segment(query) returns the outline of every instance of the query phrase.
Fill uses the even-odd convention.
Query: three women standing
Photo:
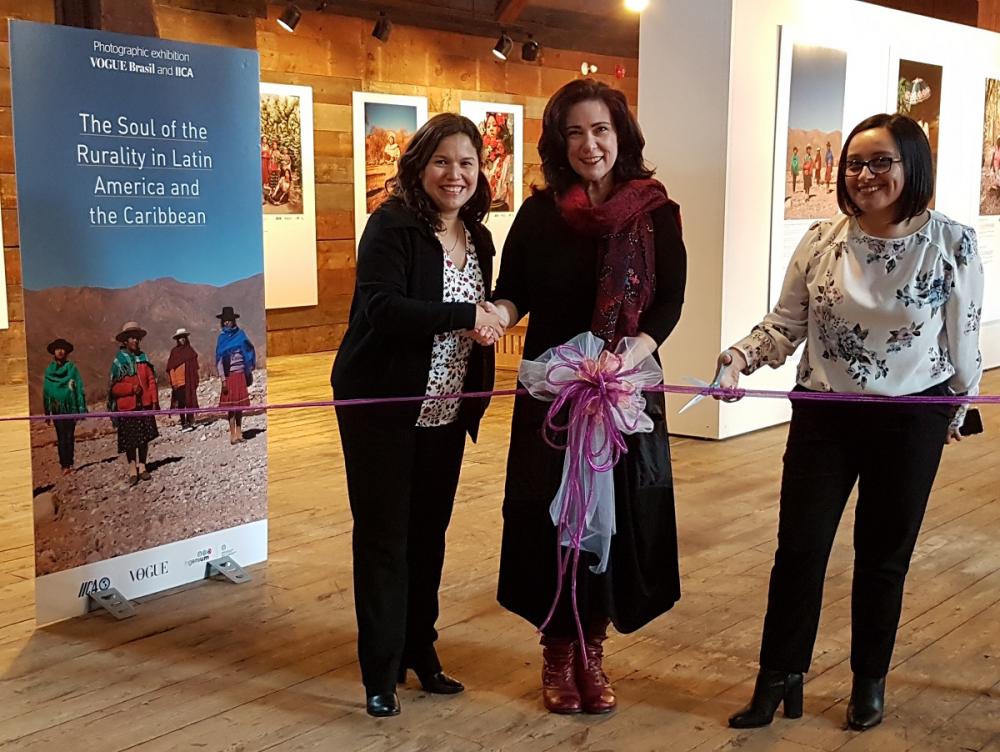
[[[473,343],[470,331],[482,327],[500,328],[499,316],[480,307],[492,276],[493,243],[482,222],[490,206],[489,188],[481,169],[482,138],[473,122],[456,114],[436,115],[417,130],[398,162],[398,174],[387,183],[390,196],[372,215],[359,242],[356,282],[348,326],[333,367],[331,381],[336,399],[420,397],[492,389],[494,349]],[[374,406],[338,407],[336,412],[343,448],[353,528],[354,577],[359,656],[369,715],[386,716],[400,713],[395,686],[412,668],[426,691],[447,694],[463,691],[463,684],[443,673],[435,648],[438,593],[444,557],[445,535],[452,511],[467,434],[474,440],[488,399],[420,399]]]
[[[679,210],[643,160],[644,139],[622,93],[589,79],[564,85],[550,100],[544,112],[539,148],[547,188],[523,202],[505,244],[494,301],[507,326],[530,314],[522,357],[529,360],[587,330],[604,339],[612,352],[623,337],[638,337],[652,357],[679,320],[685,287],[686,257],[681,235]],[[645,410],[655,426],[651,433],[625,436],[628,451],[614,469],[616,532],[612,540],[607,571],[597,576],[588,567],[595,561],[584,555],[578,568],[576,600],[585,633],[585,645],[579,645],[568,585],[544,631],[542,682],[544,707],[554,713],[605,713],[614,708],[617,699],[602,668],[603,644],[609,622],[622,632],[632,632],[672,607],[680,595],[673,491],[663,394],[647,393]],[[548,446],[541,433],[549,405],[522,394],[515,399],[503,507],[504,522],[498,593],[500,604],[540,628],[557,593],[557,534],[548,510],[561,481],[564,453]]]

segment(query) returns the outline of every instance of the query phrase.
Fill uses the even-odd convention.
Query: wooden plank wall
[[[512,62],[497,62],[490,52],[495,40],[396,25],[388,45],[371,38],[371,21],[306,11],[294,35],[281,30],[275,21],[283,5],[270,4],[267,18],[252,18],[211,12],[219,4],[208,0],[184,5],[201,5],[206,10],[190,10],[168,0],[154,2],[161,38],[256,49],[260,52],[262,80],[313,87],[316,166],[317,254],[320,303],[316,306],[268,312],[268,354],[277,355],[335,350],[343,336],[354,280],[354,251],[351,98],[354,90],[427,95],[431,112],[458,111],[462,98],[516,103],[525,106],[525,191],[541,180],[536,147],[543,104],[558,87],[577,76],[584,59],[599,66],[598,78],[622,89],[633,102],[637,99],[637,60],[543,48],[541,63],[521,63],[517,45]],[[18,243],[6,19],[19,18],[52,23],[53,0],[0,0],[0,181],[11,329],[0,332],[0,383],[25,383],[24,321]],[[612,76],[617,63],[625,66],[627,77],[619,81]]]

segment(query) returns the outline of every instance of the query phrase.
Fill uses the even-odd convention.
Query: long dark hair
[[[640,126],[630,110],[625,95],[605,84],[591,79],[579,79],[564,85],[551,97],[544,110],[538,148],[542,163],[542,169],[547,188],[559,195],[581,180],[572,167],[567,156],[566,121],[570,109],[582,101],[595,100],[603,102],[609,110],[618,141],[618,153],[612,174],[616,183],[637,179],[646,179],[653,176],[654,170],[646,164],[642,153],[645,143]]]
[[[479,224],[487,215],[492,200],[488,181],[481,169],[483,141],[477,126],[469,118],[453,113],[442,113],[430,119],[416,131],[399,160],[397,175],[387,181],[386,187],[389,193],[428,222],[433,229],[438,231],[443,229],[438,208],[423,188],[421,175],[438,147],[441,140],[452,135],[463,134],[469,138],[476,152],[479,168],[476,188],[472,197],[459,211],[459,216],[464,220]]]
[[[854,127],[844,142],[838,167],[837,186],[837,201],[842,212],[847,215],[859,217],[862,213],[848,195],[846,184],[846,172],[848,151],[853,138],[859,133],[876,128],[886,128],[892,135],[899,150],[904,179],[904,187],[896,202],[895,223],[899,223],[916,216],[926,210],[934,191],[934,171],[932,154],[929,142],[922,128],[912,119],[905,115],[881,113],[867,118]]]

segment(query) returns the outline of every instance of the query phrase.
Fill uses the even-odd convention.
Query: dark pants
[[[186,387],[176,389],[172,389],[172,406],[177,409],[185,409],[190,406],[187,403],[187,396]],[[180,423],[182,427],[190,425],[194,425],[195,420],[195,416],[192,412],[191,414],[180,414]]]
[[[68,419],[58,420],[52,420],[56,432],[59,461],[62,468],[71,468],[74,464],[75,434],[75,429],[77,421],[74,419]]]
[[[393,691],[400,664],[433,672],[441,669],[433,644],[437,638],[438,594],[444,558],[446,530],[450,520],[465,444],[465,430],[457,425],[429,428],[388,425],[374,417],[372,407],[338,408],[337,413],[345,461],[350,506],[354,520],[353,547],[355,601],[358,626],[358,650],[363,682],[369,695]]]
[[[856,675],[878,678],[887,674],[902,606],[904,581],[943,448],[952,409],[941,405],[892,405],[798,402],[794,402],[786,450],[781,490],[778,544],[771,576],[760,658],[762,668],[804,673],[809,668],[820,616],[826,567],[840,518],[856,480],[859,488],[854,529],[851,666]],[[922,394],[944,394],[938,386]]]

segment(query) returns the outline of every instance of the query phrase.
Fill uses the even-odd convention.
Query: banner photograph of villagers
[[[482,169],[489,181],[492,195],[491,214],[516,212],[521,205],[523,185],[523,106],[517,105],[461,100],[461,113],[476,123],[483,138]]]
[[[836,199],[836,175],[841,152],[847,56],[844,51],[819,46],[795,44],[792,53],[788,110],[788,127],[785,160],[784,219],[812,219],[832,217],[838,210]]]
[[[369,215],[388,198],[385,183],[397,174],[399,159],[415,132],[427,119],[427,97],[394,95],[355,91],[353,95],[354,173],[356,241],[360,239]]]
[[[72,578],[42,577],[267,519],[266,414],[233,412],[227,408],[266,404],[266,342],[261,215],[257,60],[254,52],[39,24],[12,24],[12,75],[30,413],[51,419],[31,422],[30,441],[39,599],[50,584]],[[126,50],[149,44],[185,55],[196,77],[111,76],[85,63],[95,49]],[[197,407],[213,409],[207,414],[136,417],[131,411]],[[119,589],[132,581],[126,571],[110,578]],[[67,598],[75,601],[79,581],[69,583]],[[172,566],[169,577],[182,577],[181,566]],[[119,413],[113,418],[87,415],[107,411]],[[141,585],[154,589],[168,576]]]
[[[921,126],[930,143],[935,174],[937,166],[941,103],[942,66],[905,59],[899,59],[896,110],[900,113],[911,117]],[[934,208],[933,198],[928,208]]]

